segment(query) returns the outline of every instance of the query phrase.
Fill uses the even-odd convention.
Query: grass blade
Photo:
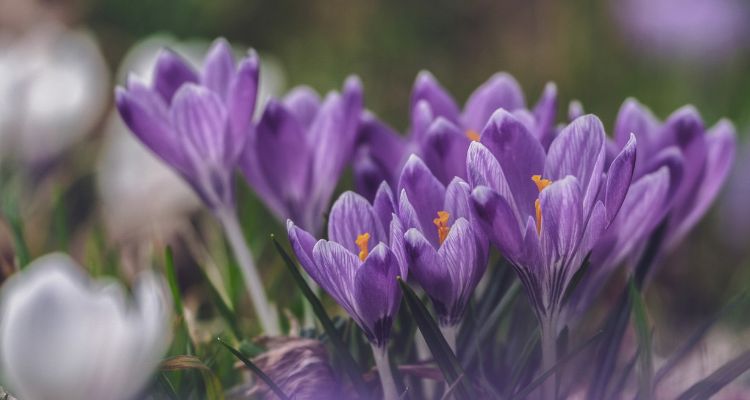
[[[281,389],[268,376],[246,357],[243,354],[220,338],[216,339],[225,347],[236,357],[245,364],[245,366],[249,369],[265,383],[274,393],[278,397],[282,400],[290,400]]]
[[[743,353],[739,356],[724,365],[707,377],[692,386],[678,397],[677,400],[703,399],[707,399],[745,372],[750,368],[750,350]]]
[[[540,332],[538,326],[529,337],[522,351],[517,363],[513,363],[517,366],[513,370],[509,385],[505,389],[505,396],[502,398],[508,398],[513,392],[521,379],[526,368],[530,361],[535,349],[536,349],[540,339]]]
[[[354,359],[344,343],[341,339],[332,321],[326,312],[320,301],[309,286],[292,259],[277,240],[274,235],[271,235],[271,239],[276,249],[280,254],[290,273],[305,297],[312,307],[313,311],[323,327],[332,344],[336,354],[339,359],[344,365],[344,369],[358,392],[365,394],[364,385],[362,378],[362,369]]]
[[[210,368],[204,364],[201,360],[194,356],[180,355],[168,359],[163,361],[160,368],[163,371],[195,370],[199,371],[204,381],[207,400],[224,400],[223,388],[220,381]]]
[[[174,269],[173,253],[171,247],[167,246],[165,250],[165,268],[166,276],[173,300],[174,308],[176,315],[182,319],[184,313],[181,296],[177,280],[175,268]]]
[[[603,331],[600,331],[563,357],[551,368],[539,376],[523,389],[515,394],[510,400],[522,399],[530,394],[545,381],[547,377],[554,373],[570,360],[594,343],[601,337]]]
[[[521,286],[520,281],[514,281],[510,288],[506,292],[497,305],[483,321],[476,340],[480,344],[485,342],[491,334],[497,333],[499,322],[509,311],[516,297],[520,291]],[[470,346],[468,353],[464,356],[463,365],[468,365],[472,363],[477,355],[478,348],[475,346]]]
[[[477,398],[474,388],[467,378],[458,360],[441,333],[437,325],[427,309],[410,287],[399,277],[398,279],[406,304],[426,342],[435,360],[443,374],[450,387],[457,383],[454,390],[458,398],[465,399],[472,399]]]

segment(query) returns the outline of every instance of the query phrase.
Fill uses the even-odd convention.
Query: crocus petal
[[[294,252],[305,270],[310,274],[318,272],[318,268],[314,265],[313,251],[316,241],[314,237],[306,231],[296,226],[293,221],[288,219],[286,224],[287,228],[288,237]],[[321,277],[314,278],[314,280],[318,281]]]
[[[431,229],[433,226],[432,222],[437,215],[437,212],[442,210],[444,204],[445,188],[430,171],[424,163],[419,157],[412,155],[408,160],[403,169],[399,182],[399,188],[404,191],[417,214],[421,225],[431,242],[437,243],[438,238],[436,229]],[[407,225],[407,228],[415,227]]]
[[[388,238],[385,234],[381,221],[372,206],[364,197],[351,191],[347,191],[340,196],[333,205],[329,216],[328,227],[329,240],[342,244],[353,254],[359,254],[360,250],[356,243],[358,236],[366,233],[370,235],[370,248],[380,242],[388,243]]]
[[[607,223],[611,222],[619,210],[625,197],[631,182],[635,166],[636,156],[636,142],[635,135],[631,134],[631,138],[620,153],[611,164],[607,177],[605,196],[606,217]]]
[[[234,157],[238,157],[245,144],[245,141],[249,134],[248,130],[251,125],[257,99],[259,72],[259,60],[255,51],[250,51],[248,57],[242,60],[237,67],[237,72],[229,84],[227,98],[228,123],[230,134],[227,139],[227,153]]]
[[[568,110],[568,118],[571,122],[580,117],[585,115],[585,111],[581,102],[577,100],[573,100],[569,103]]]
[[[420,147],[422,156],[425,163],[434,174],[442,183],[446,184],[455,177],[465,177],[466,171],[466,154],[470,141],[468,137],[455,125],[443,117],[438,117],[431,125],[425,134]]]
[[[454,221],[459,218],[464,218],[468,220],[473,220],[473,208],[470,197],[471,195],[471,189],[468,184],[459,178],[455,177],[447,187],[445,193],[444,210],[450,212],[450,221]]]
[[[584,193],[584,211],[587,216],[599,194],[606,153],[606,144],[604,128],[600,120],[595,115],[586,115],[575,120],[561,131],[550,146],[544,169],[543,178],[555,180],[562,179],[569,175],[575,176],[578,180]]]
[[[397,212],[397,207],[393,193],[387,182],[381,182],[377,192],[373,201],[373,208],[380,221],[384,227],[387,227],[391,220],[393,214]]]
[[[538,140],[528,131],[524,125],[508,112],[502,109],[496,111],[492,116],[489,122],[482,132],[480,141],[492,152],[500,165],[513,195],[517,207],[522,215],[534,215],[534,203],[538,195],[538,190],[531,179],[533,175],[541,174],[544,168],[545,152]]]
[[[171,103],[174,95],[183,84],[190,83],[198,83],[198,75],[187,61],[174,52],[168,49],[164,49],[159,52],[154,70],[153,83],[155,89],[162,97],[167,104]]]
[[[235,72],[235,62],[231,47],[225,39],[219,38],[214,41],[209,50],[204,61],[201,77],[201,82],[203,86],[207,87],[219,95],[220,98],[226,99],[230,83],[233,80]]]
[[[472,192],[471,198],[483,230],[486,235],[492,243],[496,245],[506,257],[513,259],[517,258],[521,249],[521,242],[522,240],[519,223],[515,214],[505,199],[496,192],[489,188],[484,186],[480,186],[475,188]]]
[[[364,323],[365,332],[371,341],[377,345],[384,345],[389,337],[394,316],[398,309],[401,297],[401,292],[396,278],[399,274],[399,269],[394,256],[385,244],[381,243],[375,247],[361,266],[357,269],[354,284],[354,296],[358,314]]]
[[[417,77],[412,91],[411,100],[411,110],[414,110],[416,105],[420,100],[424,100],[428,102],[435,117],[441,116],[456,124],[460,122],[459,109],[455,102],[452,98],[438,82],[432,74],[426,71],[421,71]]]
[[[707,154],[705,171],[698,192],[693,194],[694,198],[690,212],[679,223],[679,227],[674,234],[673,243],[677,241],[692,228],[705,213],[714,200],[725,181],[733,163],[736,149],[736,134],[734,126],[728,120],[723,120],[711,129],[706,137]]]
[[[298,86],[293,89],[284,97],[283,102],[286,106],[297,118],[303,126],[309,126],[312,122],[320,107],[321,103],[320,95],[311,88],[307,86]]]
[[[579,242],[584,229],[584,225],[580,184],[575,177],[569,176],[554,182],[539,194],[542,215],[541,228],[541,244],[543,259],[550,268],[561,268],[566,266],[560,264],[564,260],[570,260]]]
[[[330,295],[353,317],[357,318],[358,314],[353,292],[355,275],[361,263],[357,256],[345,248],[341,244],[330,241],[319,240],[313,248],[313,270],[306,270],[316,283]]]
[[[406,281],[409,275],[409,265],[405,251],[404,234],[404,227],[400,220],[396,214],[392,214],[392,218],[390,224],[390,241],[389,246],[397,261],[399,266],[399,275]]]
[[[553,83],[549,81],[546,85],[540,98],[534,107],[533,112],[535,118],[537,122],[537,127],[536,134],[538,139],[544,148],[547,149],[553,140],[555,131],[555,121],[557,105],[557,86]]]
[[[657,120],[648,109],[634,99],[628,98],[622,105],[618,113],[614,128],[614,137],[617,144],[621,149],[630,139],[631,133],[635,135],[639,145],[639,158],[645,161],[650,157],[654,144],[654,133],[657,128]]]
[[[257,126],[255,139],[256,155],[260,171],[264,176],[269,188],[275,193],[276,201],[290,208],[289,212],[294,212],[291,206],[299,204],[306,201],[310,188],[308,187],[311,161],[311,155],[308,149],[304,130],[292,113],[287,110],[282,104],[274,100],[270,100]],[[293,220],[298,221],[303,215],[289,215]]]
[[[219,97],[213,92],[203,87],[192,84],[185,84],[177,93],[174,98],[171,110],[171,117],[172,125],[180,137],[185,151],[195,160],[203,158],[218,162],[225,162],[224,153],[224,133],[226,117],[226,110]]]
[[[190,169],[183,156],[177,139],[169,126],[167,106],[160,96],[137,81],[131,81],[128,90],[117,88],[116,93],[116,105],[123,120],[130,129],[142,143],[171,166],[184,174],[188,174]]]
[[[419,100],[410,113],[411,121],[411,137],[416,143],[420,143],[424,140],[424,136],[427,130],[434,120],[435,116],[429,103],[425,100]]]
[[[359,149],[356,153],[354,162],[355,170],[355,178],[358,182],[357,191],[371,199],[374,195],[380,184],[384,180],[395,186],[397,182],[398,174],[404,161],[406,146],[405,140],[391,128],[377,119],[372,113],[364,112],[360,120],[358,131],[357,145]]]
[[[413,228],[406,231],[404,238],[404,243],[406,259],[410,267],[410,272],[413,279],[436,301],[446,305],[451,303],[453,298],[452,294],[451,285],[450,273],[444,266],[439,258],[434,246],[428,241],[418,229]]]
[[[466,128],[479,132],[485,125],[495,110],[502,108],[511,111],[525,107],[525,99],[521,88],[517,81],[510,75],[506,73],[497,73],[486,82],[474,91],[467,101],[465,107],[463,115],[463,123]]]
[[[405,190],[401,190],[399,197],[397,216],[398,215],[405,229],[412,228],[416,228],[423,232],[425,227],[428,228],[432,225],[428,225],[423,227],[418,214],[409,200],[409,199]]]

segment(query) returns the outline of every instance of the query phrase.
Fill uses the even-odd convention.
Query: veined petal
[[[293,89],[284,97],[283,102],[286,106],[297,118],[303,126],[308,126],[311,124],[320,108],[321,100],[317,92],[308,86],[298,86]]]
[[[635,135],[631,134],[631,138],[617,157],[615,158],[610,167],[607,176],[605,195],[606,219],[608,224],[613,220],[620,208],[630,185],[633,175],[636,159],[636,140]]]
[[[195,161],[205,158],[217,162],[225,162],[224,146],[226,115],[226,110],[219,97],[213,92],[203,87],[192,84],[185,84],[177,93],[174,98],[171,110],[171,116],[172,126],[180,136],[183,147]]]
[[[486,125],[490,117],[497,109],[502,108],[511,111],[525,107],[525,99],[521,88],[517,81],[510,75],[506,73],[497,73],[472,93],[466,103],[463,114],[463,126],[467,129],[471,129],[478,132]]]
[[[397,261],[399,266],[399,274],[405,282],[408,278],[409,272],[409,263],[408,263],[405,251],[404,234],[405,231],[400,220],[396,214],[392,214],[390,225],[390,241],[389,246]]]
[[[383,227],[387,227],[390,223],[393,214],[397,212],[397,207],[393,193],[387,182],[381,182],[373,201],[373,208],[376,214],[383,225]]]
[[[370,340],[377,345],[382,345],[386,343],[389,337],[393,319],[397,311],[401,298],[401,292],[396,278],[399,274],[399,269],[395,257],[386,245],[382,243],[377,245],[356,272],[354,283],[354,297],[358,314],[365,325],[364,330]]]
[[[292,248],[303,267],[309,274],[318,274],[318,268],[314,264],[313,249],[316,243],[315,239],[311,234],[295,225],[293,221],[288,219],[286,224],[287,228],[288,237],[291,244]],[[319,277],[314,277],[312,278],[317,281],[323,278]]]
[[[447,92],[437,81],[433,75],[426,71],[421,71],[418,75],[414,84],[411,97],[411,107],[412,111],[420,100],[424,100],[428,102],[432,111],[436,117],[441,116],[456,124],[460,122],[460,116],[459,109],[452,97]]]
[[[543,258],[546,265],[553,269],[565,267],[564,262],[572,259],[573,253],[576,249],[584,231],[584,226],[581,188],[575,176],[568,176],[554,182],[539,194],[542,218],[541,225],[541,246]]]
[[[340,196],[333,205],[329,216],[328,227],[328,232],[330,240],[341,244],[353,254],[358,254],[360,250],[356,242],[358,236],[366,233],[371,235],[369,243],[370,249],[381,242],[388,243],[389,238],[386,235],[384,229],[380,220],[372,206],[364,197],[351,191],[347,191]]]
[[[187,61],[174,52],[168,49],[164,49],[159,52],[154,70],[153,82],[153,86],[157,92],[161,95],[166,104],[170,104],[174,95],[183,84],[190,83],[198,83],[198,75]]]
[[[449,182],[455,177],[465,177],[466,171],[466,154],[470,141],[468,137],[455,125],[443,117],[438,117],[430,126],[426,133],[420,145],[422,155],[425,163],[434,174],[439,181],[445,184]]]
[[[456,176],[447,187],[445,193],[445,198],[443,210],[448,211],[452,222],[459,218],[464,218],[470,221],[474,219],[474,211],[471,202],[471,189],[468,184]]]
[[[521,224],[519,211],[517,207],[509,184],[498,161],[495,157],[485,146],[480,143],[472,143],[469,148],[467,156],[467,171],[469,183],[473,187],[486,186],[492,189],[505,199]]]
[[[534,214],[534,203],[538,195],[538,190],[530,178],[534,175],[541,174],[544,168],[545,152],[538,140],[531,134],[521,122],[505,110],[500,109],[493,114],[489,122],[482,132],[480,141],[491,151],[500,165],[513,195],[517,207],[523,217]]]
[[[410,267],[411,277],[418,282],[427,293],[434,299],[443,304],[448,304],[452,303],[453,295],[450,272],[444,266],[439,258],[434,246],[430,243],[418,229],[410,228],[404,235],[404,243],[406,259]]]
[[[505,256],[511,259],[517,259],[522,249],[521,245],[522,239],[519,223],[512,209],[505,199],[496,192],[485,186],[479,186],[474,189],[471,196],[473,205],[479,218],[478,219],[485,233],[491,242],[496,245]]]
[[[212,44],[208,52],[204,61],[201,77],[201,82],[203,86],[207,87],[219,95],[220,98],[226,99],[230,83],[234,78],[236,66],[232,50],[228,42],[223,38],[218,38]]]
[[[418,214],[411,203],[405,190],[401,190],[399,197],[398,210],[397,214],[405,229],[416,228],[423,232],[423,227]]]
[[[432,229],[433,226],[432,221],[437,216],[437,212],[442,210],[444,204],[445,192],[445,187],[439,182],[420,158],[414,155],[412,155],[404,166],[399,182],[399,188],[405,192],[410,202],[417,214],[423,231],[432,243],[438,243],[437,229]],[[416,227],[407,225],[407,228]]]
[[[557,104],[557,88],[554,83],[550,82],[545,85],[543,93],[533,109],[533,113],[537,123],[537,128],[536,133],[537,137],[544,149],[548,149],[554,137],[555,131],[555,123]]]
[[[614,135],[615,141],[619,148],[623,147],[629,142],[631,133],[635,135],[638,142],[638,148],[639,156],[637,162],[636,170],[640,172],[648,159],[653,156],[653,152],[656,151],[655,144],[656,137],[655,136],[658,129],[658,121],[647,108],[635,100],[631,98],[625,101],[621,107],[618,113],[614,128]]]
[[[276,199],[283,204],[299,204],[305,202],[310,190],[310,175],[311,155],[307,144],[304,130],[292,113],[287,110],[282,104],[274,100],[270,100],[267,104],[257,127],[255,136],[256,156],[258,160],[258,167],[264,176],[270,190],[274,191]],[[300,218],[296,215],[291,218]]]
[[[570,175],[577,178],[584,194],[583,204],[585,215],[588,215],[599,194],[606,153],[606,142],[604,128],[600,120],[595,115],[586,115],[575,120],[561,131],[550,146],[542,176],[547,179],[558,180]]]
[[[246,140],[250,133],[249,131],[252,125],[252,121],[257,101],[259,70],[259,60],[255,52],[251,50],[248,56],[240,62],[236,73],[229,84],[227,96],[228,126],[230,134],[227,140],[227,153],[237,158],[243,148]]]
[[[331,241],[319,240],[313,248],[314,270],[308,271],[308,274],[354,318],[359,321],[359,316],[354,296],[355,276],[361,263],[357,256],[338,243]]]

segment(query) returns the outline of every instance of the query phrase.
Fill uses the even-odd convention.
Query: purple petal
[[[375,195],[373,202],[373,208],[383,227],[388,227],[394,213],[396,213],[397,208],[392,190],[386,182],[381,182],[381,183]]]
[[[473,207],[471,203],[471,189],[468,184],[459,178],[454,178],[446,188],[445,195],[444,205],[443,209],[450,213],[450,221],[454,221],[459,218],[464,218],[468,220],[473,220]]]
[[[418,229],[412,228],[404,234],[404,244],[407,263],[410,265],[410,272],[412,279],[416,280],[431,297],[438,299],[444,303],[450,303],[452,298],[451,281],[449,271],[445,268],[438,257],[437,252],[433,246],[423,235]]]
[[[508,182],[499,163],[485,146],[477,142],[470,145],[467,156],[467,170],[469,183],[473,187],[482,186],[486,186],[492,189],[502,196],[511,207],[518,219],[519,217],[514,197]]]
[[[736,134],[734,126],[727,120],[722,120],[711,129],[706,137],[707,153],[705,171],[697,193],[693,193],[692,207],[685,217],[679,222],[679,226],[674,234],[674,242],[678,241],[684,235],[700,220],[712,203],[725,181],[733,163],[736,149]]]
[[[513,211],[504,198],[490,188],[483,186],[479,186],[474,189],[471,196],[473,205],[479,218],[482,229],[491,242],[500,249],[503,254],[511,259],[516,259],[522,249],[521,245],[522,239],[519,223]]]
[[[321,105],[320,95],[311,88],[307,86],[298,86],[293,89],[284,97],[283,102],[290,111],[295,114],[302,125],[306,127],[310,125],[314,119]]]
[[[561,264],[563,260],[571,260],[584,231],[584,225],[581,192],[580,185],[574,176],[569,176],[554,182],[539,194],[542,218],[541,225],[541,246],[544,263],[551,268],[564,268],[565,266]],[[560,271],[566,274],[568,271]]]
[[[153,86],[162,97],[167,104],[170,104],[174,95],[183,84],[190,83],[198,83],[198,75],[187,61],[174,52],[168,49],[164,49],[159,52],[154,70]]]
[[[441,116],[456,124],[460,122],[460,114],[459,109],[452,97],[447,92],[437,81],[433,75],[427,71],[423,71],[418,74],[412,91],[411,100],[411,110],[415,110],[415,107],[420,100],[425,100],[429,105],[435,117]]]
[[[204,61],[201,77],[201,81],[202,85],[210,89],[219,95],[220,98],[226,99],[230,84],[234,78],[235,72],[235,62],[231,47],[225,39],[219,38],[214,41],[209,50]]]
[[[398,210],[397,214],[405,229],[414,228],[418,229],[423,232],[425,227],[429,229],[433,224],[423,227],[418,214],[409,200],[405,190],[401,190],[399,197]]]
[[[410,112],[411,122],[411,137],[416,144],[421,144],[424,139],[424,136],[430,126],[436,117],[434,114],[430,105],[426,100],[419,100]]]
[[[576,177],[584,193],[584,211],[587,216],[599,194],[606,153],[606,144],[604,128],[601,122],[596,116],[587,115],[577,119],[563,129],[550,146],[545,165],[543,177],[555,181],[570,175]]]
[[[581,102],[577,100],[573,100],[569,103],[568,112],[568,117],[571,122],[576,119],[585,115],[585,111]]]
[[[188,174],[190,170],[182,153],[178,138],[171,129],[168,120],[168,110],[166,105],[159,95],[137,81],[131,81],[128,90],[117,88],[116,93],[116,106],[123,120],[132,132],[153,152],[171,166],[184,174]]]
[[[382,180],[384,180],[395,186],[403,162],[406,145],[403,138],[369,112],[364,112],[361,118],[358,130],[357,145],[359,149],[355,154],[354,163],[358,192],[364,191],[370,196],[364,195],[372,199]]]
[[[384,345],[389,337],[393,320],[401,299],[401,292],[398,286],[397,278],[399,270],[397,263],[391,251],[383,244],[379,244],[373,250],[363,264],[357,270],[354,283],[354,298],[356,302],[357,311],[364,324],[363,329],[370,340],[377,345]]]
[[[442,117],[438,117],[432,124],[425,134],[422,142],[420,143],[421,151],[425,163],[438,179],[443,183],[448,183],[455,177],[465,177],[466,171],[466,154],[470,141],[468,137],[455,125]]]
[[[254,51],[251,51],[248,57],[242,60],[239,65],[237,71],[229,85],[227,97],[228,122],[230,135],[227,141],[227,154],[231,154],[235,157],[239,156],[239,152],[243,149],[246,139],[250,134],[249,130],[251,126],[257,99],[259,72],[259,61],[257,56]]]
[[[370,203],[363,197],[351,191],[347,191],[340,196],[333,206],[329,215],[328,228],[329,239],[342,245],[354,254],[358,254],[360,250],[356,243],[357,237],[362,234],[368,233],[370,236],[369,247],[371,248],[381,242],[388,243],[388,238],[385,234],[384,228]]]
[[[418,215],[421,226],[430,241],[436,244],[438,239],[437,231],[434,227],[432,222],[437,215],[437,212],[443,210],[445,195],[445,187],[435,178],[427,167],[419,157],[412,155],[404,166],[399,182],[399,189],[405,191],[409,201]],[[405,225],[408,229],[416,226]]]
[[[525,99],[521,88],[517,81],[510,75],[506,73],[497,73],[486,82],[474,91],[467,101],[465,107],[463,115],[463,125],[466,129],[470,129],[479,132],[487,123],[492,114],[498,109],[501,108],[511,111],[525,107]]]
[[[547,149],[553,140],[555,132],[555,121],[557,105],[557,88],[555,84],[550,82],[546,84],[545,88],[540,98],[532,111],[537,122],[537,127],[536,134],[538,139],[544,148]]]
[[[186,84],[175,94],[171,110],[171,117],[172,125],[183,143],[183,147],[194,160],[205,159],[222,163],[226,162],[224,150],[226,115],[226,109],[217,94],[203,87],[192,84]]]
[[[406,281],[409,275],[409,264],[408,264],[405,252],[404,235],[404,229],[402,224],[397,215],[393,214],[392,213],[390,225],[390,242],[389,246],[397,261],[399,266],[400,276]]]
[[[306,231],[296,226],[293,221],[287,219],[287,231],[289,240],[293,250],[304,269],[311,275],[318,274],[318,269],[315,263],[313,255],[313,249],[316,243],[315,238]],[[316,281],[321,280],[320,276],[312,278]]]
[[[620,208],[630,185],[632,179],[635,166],[636,156],[636,142],[635,135],[631,134],[631,138],[620,153],[611,164],[607,177],[605,194],[606,220],[608,224],[613,220]]]
[[[361,264],[357,256],[338,243],[322,240],[316,243],[313,249],[314,269],[307,272],[315,282],[337,301],[351,316],[358,320],[359,316],[354,295],[355,277]]]
[[[506,111],[501,109],[495,112],[481,134],[481,143],[489,149],[498,161],[501,167],[513,195],[516,206],[523,216],[534,215],[534,203],[538,195],[538,190],[531,179],[533,175],[541,174],[544,167],[545,152],[538,140],[530,133],[522,123]]]
[[[274,192],[276,200],[281,203],[280,208],[293,209],[292,205],[301,204],[307,201],[309,191],[311,156],[307,144],[304,130],[292,113],[287,110],[282,104],[274,100],[270,100],[257,126],[255,139],[256,153],[259,168],[269,186],[270,190]],[[309,228],[308,221],[298,221],[304,216],[300,215],[287,216]]]

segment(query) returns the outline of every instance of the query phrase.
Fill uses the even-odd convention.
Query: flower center
[[[539,175],[533,175],[531,179],[536,184],[537,188],[540,193],[553,182],[549,179],[544,179]],[[538,233],[541,233],[542,212],[541,209],[541,202],[538,197],[535,201],[536,226]]]
[[[439,237],[439,243],[442,245],[448,235],[450,228],[448,224],[448,220],[450,216],[449,212],[443,211],[438,211],[437,213],[438,217],[433,220],[433,222],[437,228],[438,233]]]
[[[465,133],[466,137],[468,138],[472,141],[479,141],[480,139],[480,134],[476,131],[472,129],[468,129]]]
[[[355,241],[356,245],[358,246],[360,250],[359,255],[359,259],[364,262],[369,254],[368,244],[371,237],[370,233],[365,233],[358,235]]]

